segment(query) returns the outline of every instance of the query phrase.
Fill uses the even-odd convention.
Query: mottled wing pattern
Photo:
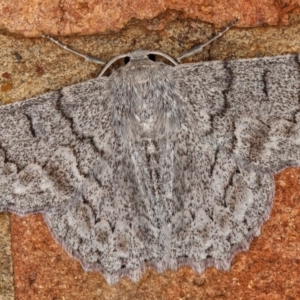
[[[205,111],[208,122],[206,122],[207,130],[212,130],[213,134],[222,146],[232,152],[244,162],[265,171],[276,172],[289,165],[298,165],[300,156],[299,124],[300,108],[299,102],[300,84],[300,66],[299,55],[286,55],[282,56],[225,61],[219,61],[185,65],[180,65],[177,70],[178,83],[182,78],[181,89],[195,109],[201,108],[201,112]]]
[[[111,125],[112,121],[111,110],[114,103],[109,99],[107,103],[107,93],[111,92],[105,87],[105,91],[98,91],[104,99],[103,103],[95,97],[89,98],[90,86],[86,94],[82,89],[76,90],[72,87],[63,89],[64,99],[62,105],[65,115],[73,124],[74,130],[82,142],[72,150],[79,155],[78,164],[79,169],[87,176],[67,210],[53,214],[49,213],[45,215],[45,219],[55,239],[74,257],[80,261],[85,270],[97,270],[103,273],[108,282],[112,283],[117,281],[122,274],[122,269],[127,272],[128,268],[133,270],[139,267],[140,256],[145,246],[139,243],[136,235],[140,220],[136,212],[141,198],[139,186],[137,181],[129,147],[115,133]],[[105,111],[100,114],[99,109]]]
[[[244,60],[228,63],[227,67],[233,75],[233,80],[226,95],[228,102],[227,115],[235,118],[235,128],[234,132],[236,139],[234,146],[234,153],[244,161],[248,162],[259,169],[267,171],[276,172],[288,166],[292,166],[299,165],[300,159],[300,122],[300,66],[299,55],[287,55],[285,56],[273,57],[261,59]]]
[[[81,179],[77,172],[73,172],[76,166],[76,161],[71,150],[67,146],[74,142],[74,137],[68,120],[63,117],[59,111],[57,104],[60,98],[60,92],[52,92],[23,102],[2,106],[0,110],[0,193],[0,210],[3,211],[7,210],[21,214],[51,210],[59,207],[68,202],[75,191],[77,185],[80,185]]]
[[[182,95],[183,120],[177,138],[176,152],[174,165],[179,169],[174,184],[180,192],[175,195],[182,197],[184,222],[172,224],[176,234],[173,237],[173,246],[176,250],[179,263],[186,264],[201,272],[208,266],[214,266],[221,269],[228,269],[232,258],[236,252],[247,249],[253,236],[257,236],[262,224],[268,217],[271,208],[274,189],[272,173],[290,165],[298,165],[300,160],[299,127],[298,121],[300,108],[299,101],[300,86],[299,65],[299,56],[293,55],[279,57],[243,60],[207,62],[177,66],[174,72],[174,85]]]
[[[77,258],[86,270],[91,269],[103,272],[109,282],[116,282],[122,274],[123,268],[128,275],[128,269],[136,271],[131,274],[133,280],[137,269],[141,272],[141,255],[149,250],[137,235],[139,229],[143,224],[143,216],[138,215],[141,196],[140,191],[131,157],[131,151],[116,134],[111,124],[113,102],[107,96],[107,79],[98,78],[18,103],[1,107],[0,144],[1,163],[0,168],[0,211],[11,211],[22,215],[35,212],[43,213],[51,233],[69,254]]]
[[[101,102],[101,92],[105,79],[88,81],[85,85],[79,84],[58,91],[52,92],[24,101],[0,107],[0,211],[10,211],[22,214],[37,212],[49,212],[64,208],[69,201],[73,198],[88,174],[95,159],[88,156],[86,152],[91,148],[95,148],[93,138],[89,136],[80,135],[73,120],[69,118],[66,107],[73,101],[73,103],[79,99],[74,96],[69,99],[63,95],[66,90],[71,90],[74,94],[80,92],[87,106],[93,106],[93,110],[88,113],[84,109],[79,117],[92,121],[96,116],[105,118],[105,112],[101,106],[95,106],[95,92],[100,95],[97,100]]]

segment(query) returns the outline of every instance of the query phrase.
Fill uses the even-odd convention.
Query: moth
[[[0,106],[0,210],[23,215],[41,212],[55,240],[73,257],[79,260],[85,270],[100,271],[111,285],[126,276],[137,282],[146,267],[152,267],[161,272],[169,268],[174,270],[186,264],[201,274],[209,266],[228,271],[233,257],[237,252],[248,249],[251,239],[259,235],[262,224],[268,219],[274,195],[274,174],[287,167],[299,165],[300,159],[300,55],[287,55],[261,58],[179,64],[180,60],[197,52],[233,26],[234,22],[224,30],[203,45],[196,46],[176,59],[160,51],[139,50],[120,55],[105,63],[98,59],[84,55],[63,45],[51,38],[58,45],[93,62],[105,65],[97,78],[73,85],[20,102]],[[111,76],[103,76],[107,69],[118,59],[125,59],[128,63],[112,72]],[[154,55],[165,57],[172,65],[152,60]]]

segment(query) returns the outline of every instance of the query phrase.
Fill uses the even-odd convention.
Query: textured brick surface
[[[125,279],[113,286],[108,286],[100,274],[84,272],[79,263],[71,259],[53,240],[40,215],[21,218],[12,216],[12,237],[16,299],[171,299],[296,299],[300,291],[299,273],[300,265],[300,202],[299,183],[300,173],[299,169],[290,169],[276,176],[276,198],[270,219],[263,227],[261,236],[253,241],[250,251],[241,253],[236,256],[228,273],[210,269],[200,276],[187,268],[183,268],[176,272],[168,271],[161,275],[149,270],[138,283],[134,284]],[[22,99],[93,77],[100,68],[64,51],[42,39],[19,39],[2,35],[0,39],[0,100],[5,103]],[[178,19],[178,14],[169,12],[166,17],[159,17],[150,21],[133,21],[123,30],[113,35],[108,35],[63,39],[63,41],[77,49],[107,60],[115,55],[139,48],[150,49],[159,49],[176,56],[197,42],[205,40],[212,35],[214,28],[210,25],[189,19],[185,20]],[[193,59],[194,61],[240,57],[250,57],[288,53],[300,53],[298,16],[294,14],[289,16],[294,26],[276,28],[234,29]],[[5,239],[3,244],[9,247],[9,240]],[[6,220],[1,227],[8,225]]]
[[[12,300],[14,299],[13,276],[11,244],[11,237],[10,228],[9,213],[4,213],[0,215],[0,300]]]
[[[235,0],[219,1],[197,0],[161,0],[157,1],[141,0],[95,0],[91,1],[77,0],[67,0],[63,1],[55,0],[9,0],[11,1],[0,1],[0,27],[7,29],[8,31],[22,34],[26,36],[39,36],[42,32],[54,35],[66,35],[79,34],[84,35],[93,34],[101,32],[116,31],[122,28],[132,19],[141,20],[145,19],[150,20],[159,15],[163,15],[169,10],[180,12],[182,18],[192,18],[220,25],[238,17],[242,18],[238,26],[256,26],[264,24],[270,25],[289,24],[289,18],[294,14],[299,15],[299,0],[283,0],[279,1],[267,0]]]

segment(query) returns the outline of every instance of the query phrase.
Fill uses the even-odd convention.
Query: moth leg
[[[84,58],[86,61],[95,63],[103,65],[105,65],[105,62],[102,61],[96,57],[84,54],[73,49],[63,44],[57,40],[52,37],[48,35],[44,35],[43,33],[42,37],[45,38],[46,38],[57,45],[65,50],[66,50],[74,54]]]
[[[210,39],[204,43],[197,45],[196,45],[189,50],[180,55],[177,59],[179,61],[184,58],[200,52],[202,51],[204,47],[220,37],[227,31],[231,28],[238,22],[239,18],[238,18],[233,21],[224,29]]]

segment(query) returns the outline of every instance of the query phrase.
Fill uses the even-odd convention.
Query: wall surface
[[[300,53],[300,1],[180,1],[43,1],[0,1],[0,79],[0,100],[3,104],[24,99],[82,81],[93,78],[101,68],[60,48],[40,37],[42,32],[56,35],[59,40],[78,50],[98,57],[105,61],[116,55],[139,48],[159,50],[176,56],[200,42],[205,41],[236,17],[241,18],[237,25],[199,54],[191,57],[191,61],[270,56],[289,53]],[[84,272],[78,262],[70,258],[52,238],[40,214],[22,218],[14,215],[0,214],[0,299],[109,299],[296,299],[300,292],[300,170],[294,167],[276,175],[276,195],[270,218],[263,226],[261,236],[253,240],[249,251],[240,253],[234,258],[229,272],[222,272],[210,267],[201,276],[185,266],[176,272],[170,271],[160,274],[148,270],[139,282],[134,284],[125,278],[115,285],[109,287],[100,273]],[[9,230],[11,222],[11,238]]]

